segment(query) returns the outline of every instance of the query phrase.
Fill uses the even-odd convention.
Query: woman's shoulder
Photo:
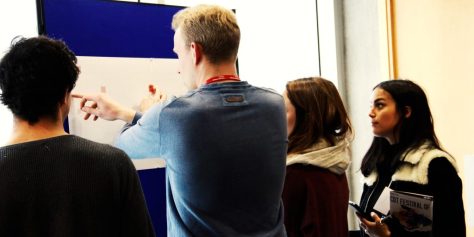
[[[457,172],[457,165],[455,159],[447,152],[437,148],[430,146],[430,144],[425,143],[418,148],[406,153],[400,166],[394,174],[392,178],[393,181],[408,181],[417,183],[422,184],[428,184],[428,173],[431,163],[435,160],[443,159],[450,163]]]
[[[433,159],[438,158],[445,158],[449,161],[455,165],[455,161],[454,159],[450,154],[445,151],[432,146],[430,143],[426,142],[419,146],[418,148],[412,149],[402,155],[403,159],[403,162],[409,163],[413,165],[417,165],[423,163],[427,163],[429,164]]]

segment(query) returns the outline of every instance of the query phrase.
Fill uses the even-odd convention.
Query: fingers
[[[72,98],[76,98],[81,99],[80,104],[80,109],[82,109],[85,105],[87,101],[88,100],[84,98],[84,95],[80,94],[74,94],[76,93],[72,94],[71,95]]]
[[[88,101],[93,101],[97,102],[99,100],[100,94],[93,95],[81,94],[77,93],[73,93],[72,92],[71,97],[80,99]]]
[[[81,111],[85,112],[84,120],[92,119],[94,122],[100,118],[105,120],[112,121],[119,119],[127,122],[131,122],[136,112],[131,109],[129,109],[121,105],[115,101],[108,97],[108,95],[104,93],[100,93],[98,94],[89,95],[77,94],[73,94],[74,98],[78,98],[81,99],[80,103],[80,107]]]
[[[76,93],[71,94],[72,98],[76,98],[81,99],[79,105],[80,110],[86,113],[83,118],[84,120],[88,120],[93,114],[94,116],[92,120],[95,121],[99,118],[98,113],[99,113],[97,109],[100,95],[87,95]],[[90,101],[94,102],[89,106],[85,105]]]
[[[70,95],[74,98],[83,98],[83,95],[77,93],[73,93]]]
[[[82,98],[80,102],[80,109],[82,109],[85,105],[87,103],[87,99],[83,98]]]
[[[367,227],[367,226],[362,223],[359,224],[360,229],[364,231],[368,236],[369,233]]]
[[[165,93],[164,94],[162,90],[154,88],[155,90],[154,97],[158,99],[157,101],[161,102],[167,99],[167,95]]]
[[[374,220],[373,222],[361,217],[359,217],[360,221],[361,221],[359,225],[362,231],[363,230],[367,235],[372,236],[390,236],[390,230],[387,225],[385,225],[382,221],[382,220],[375,212],[371,212],[370,214],[372,219]]]
[[[159,98],[161,99],[163,95],[163,92],[160,90],[158,89],[154,89],[156,90],[155,94],[158,95]]]
[[[375,212],[371,212],[370,214],[371,216],[375,223],[376,222],[377,223],[381,221],[381,219]]]
[[[166,101],[167,99],[167,95],[165,94],[160,94],[160,101]]]
[[[100,95],[87,95],[79,94],[75,93],[70,95],[74,98],[82,99],[80,101],[80,108],[81,110],[85,106],[88,101],[91,101],[95,103],[95,104],[99,101],[100,97]]]
[[[85,104],[82,104],[82,100],[81,103],[81,110],[87,114],[84,116],[84,120],[88,120],[92,114],[93,116],[94,114],[93,121],[96,121],[98,119],[98,115],[99,111],[97,109],[98,106],[96,102],[89,106],[85,106]]]
[[[370,221],[365,218],[361,216],[361,214],[356,212],[356,216],[360,219],[359,220],[361,223],[362,225],[362,223],[366,226],[370,224]]]

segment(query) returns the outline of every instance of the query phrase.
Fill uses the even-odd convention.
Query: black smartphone
[[[364,211],[357,203],[350,201],[349,202],[349,206],[360,216],[368,220],[372,220],[372,218],[369,213],[364,212]]]

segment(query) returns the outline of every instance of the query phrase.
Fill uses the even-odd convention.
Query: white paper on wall
[[[78,57],[78,61],[81,71],[80,75],[73,93],[90,94],[101,92],[101,87],[105,87],[106,92],[112,98],[123,105],[137,109],[139,104],[142,99],[149,95],[148,87],[151,83],[158,89],[169,96],[174,95],[178,96],[185,93],[186,89],[177,72],[177,59],[155,59],[133,58],[91,57]],[[69,115],[69,127],[71,133],[91,140],[103,143],[112,144],[115,138],[124,124],[124,121],[106,121],[99,118],[97,121],[87,120],[83,120],[84,114],[79,108],[79,99],[74,99]]]

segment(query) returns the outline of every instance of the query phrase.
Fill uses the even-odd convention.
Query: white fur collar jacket
[[[456,163],[453,157],[446,152],[435,148],[431,148],[427,142],[417,149],[409,152],[402,155],[402,157],[405,157],[401,165],[393,175],[392,177],[392,181],[405,181],[412,182],[424,185],[428,184],[428,169],[431,161],[436,158],[445,158],[451,163],[454,168],[458,171]],[[370,186],[374,184],[378,177],[378,173],[375,169],[369,176],[364,178],[364,183]]]
[[[390,184],[380,184],[378,178],[377,172],[372,172],[364,181],[365,184],[360,204],[364,203],[364,208],[371,209],[380,196],[380,192],[384,188],[379,185],[389,185],[391,189],[409,192],[420,193],[434,196],[433,223],[433,232],[425,236],[438,237],[444,236],[457,237],[465,237],[466,228],[465,225],[465,216],[462,197],[462,181],[458,175],[458,171],[456,163],[453,157],[446,152],[438,149],[431,148],[428,143],[421,146],[417,149],[407,153],[400,165],[391,178]],[[391,231],[393,237],[420,237],[425,235],[415,232],[408,232],[398,226],[387,223]]]

